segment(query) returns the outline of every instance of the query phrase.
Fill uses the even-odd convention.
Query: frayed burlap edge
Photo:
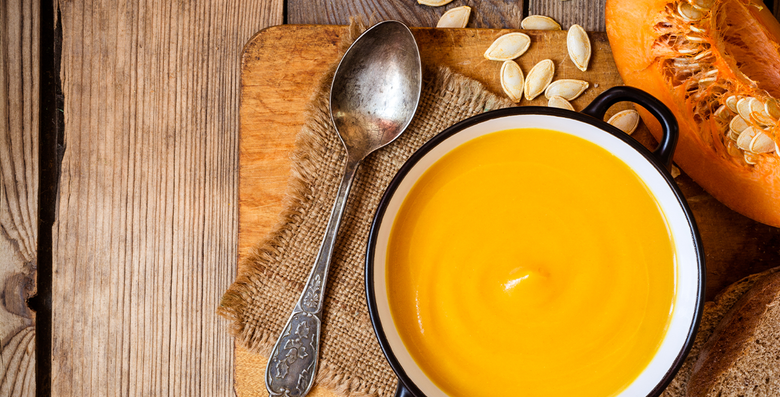
[[[304,214],[300,211],[311,197],[310,185],[316,176],[316,165],[326,160],[318,149],[322,147],[327,138],[319,133],[328,129],[317,127],[331,123],[328,110],[319,108],[317,104],[326,104],[330,86],[336,65],[333,65],[323,76],[307,108],[307,121],[296,138],[295,149],[291,156],[292,168],[282,212],[279,221],[265,239],[256,244],[240,264],[237,279],[224,294],[217,313],[231,321],[231,332],[241,344],[249,350],[268,357],[278,335],[258,329],[250,329],[245,326],[242,313],[247,308],[251,296],[255,293],[267,266],[279,253],[279,249],[295,235],[298,224]],[[456,74],[443,67],[432,70],[428,69],[424,71],[425,84],[432,84],[436,92],[450,92],[464,104],[469,101],[485,104],[482,112],[508,106],[512,103],[505,99],[497,97],[478,82]],[[355,396],[374,396],[384,394],[388,391],[378,389],[368,382],[342,374],[326,361],[322,360],[319,365],[316,383],[340,394]],[[340,45],[342,53],[367,28],[367,24],[359,18],[352,18],[348,34],[344,36]]]

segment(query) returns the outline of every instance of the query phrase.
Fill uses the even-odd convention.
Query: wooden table
[[[260,0],[196,2],[147,0],[118,2],[5,0],[0,6],[0,260],[0,396],[62,395],[102,396],[125,395],[233,395],[235,348],[226,322],[215,314],[221,295],[236,275],[239,60],[242,47],[255,32],[276,24],[347,24],[349,16],[360,15],[367,19],[398,19],[412,26],[433,26],[445,9],[466,4],[475,9],[469,27],[518,28],[523,15],[546,14],[566,27],[575,22],[592,31],[604,31],[603,0],[457,0],[443,8],[424,7],[407,0]],[[757,245],[747,254],[757,262],[744,264],[753,270],[769,265],[760,261],[780,255]],[[736,215],[722,222],[754,230],[764,228]],[[278,210],[280,203],[271,199],[268,211]],[[254,359],[239,349],[238,358]]]

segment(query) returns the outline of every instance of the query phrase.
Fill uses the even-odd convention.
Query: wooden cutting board
[[[246,46],[243,53],[240,107],[239,230],[239,260],[274,227],[281,211],[291,167],[289,156],[294,146],[294,139],[304,122],[305,109],[322,74],[339,59],[339,46],[348,29],[342,26],[284,25],[265,29],[254,36]],[[712,198],[683,174],[677,180],[696,217],[703,240],[708,268],[707,295],[709,299],[727,285],[745,276],[780,264],[780,229],[759,224],[731,211]],[[503,95],[499,79],[500,62],[485,60],[483,53],[494,39],[512,30],[416,28],[413,32],[418,42],[424,66],[447,66],[456,72],[480,81],[492,92]],[[525,74],[541,59],[552,59],[556,65],[555,79],[572,78],[585,80],[591,83],[591,88],[573,102],[575,109],[581,109],[606,88],[623,84],[616,69],[605,33],[590,33],[593,52],[588,72],[579,71],[568,58],[565,31],[529,31],[532,41],[530,50],[517,60]],[[248,352],[237,344],[236,359],[236,390],[239,396],[266,396],[263,378],[265,358]],[[654,140],[642,126],[633,136],[645,145],[654,146]],[[520,105],[547,105],[543,96],[533,101],[522,101]],[[314,395],[331,396],[332,392],[314,387]],[[618,104],[610,113],[626,108],[628,104]]]

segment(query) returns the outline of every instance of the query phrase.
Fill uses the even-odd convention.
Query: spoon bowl
[[[339,64],[332,83],[330,99],[332,120],[348,152],[356,156],[362,154],[361,158],[394,140],[410,123],[418,105],[422,79],[420,57],[414,38],[408,28],[402,24],[394,21],[387,21],[376,25],[366,32],[352,45]]]
[[[420,56],[414,37],[406,26],[396,21],[385,21],[375,25],[362,34],[347,51],[337,68],[331,87],[331,119],[348,154],[344,174],[338,190],[322,243],[311,272],[302,292],[270,355],[265,375],[266,388],[271,396],[305,396],[312,387],[317,368],[322,311],[328,271],[336,240],[337,233],[350,189],[360,163],[367,155],[391,142],[401,134],[410,123],[415,113],[420,99],[422,78]]]

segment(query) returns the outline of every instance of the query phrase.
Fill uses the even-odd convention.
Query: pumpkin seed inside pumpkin
[[[751,112],[750,113],[754,121],[763,126],[768,126],[772,124],[774,120],[772,120],[765,110],[765,104],[760,100],[756,98],[751,98],[749,104]]]
[[[760,156],[756,154],[748,151],[749,152],[744,152],[743,158],[747,164],[753,165],[757,164],[759,157]]]
[[[700,35],[688,34],[684,37],[689,41],[695,43],[702,43],[706,41],[704,37]]]
[[[731,156],[735,158],[743,158],[743,151],[737,147],[736,142],[736,138],[734,138],[734,139],[727,142],[726,145],[727,153]]]
[[[702,12],[706,12],[710,10],[713,6],[715,0],[689,0],[692,7]]]
[[[701,10],[695,8],[690,4],[686,2],[680,2],[677,9],[680,17],[684,20],[688,22],[694,22],[699,20],[703,18],[704,14]]]
[[[747,121],[751,120],[750,113],[751,115],[750,97],[746,97],[738,100],[736,108],[737,108],[737,112],[741,117]]]
[[[712,50],[708,49],[699,53],[693,57],[694,60],[699,61],[705,60],[705,58],[708,58],[713,55],[713,54]]]
[[[729,124],[729,128],[737,133],[741,133],[746,129],[747,129],[749,125],[745,119],[738,115],[735,115]]]
[[[750,126],[743,130],[740,134],[736,142],[738,147],[743,150],[748,151],[750,150],[752,139],[760,132],[755,127]]]
[[[737,103],[740,98],[735,95],[731,95],[726,98],[725,103],[726,105],[732,113],[738,113],[737,108]]]
[[[749,151],[760,154],[763,153],[769,153],[775,150],[775,143],[769,136],[762,132],[758,132],[755,136],[750,143]]]
[[[730,116],[731,118],[731,113],[729,109],[728,109],[726,105],[720,105],[720,106],[714,113],[715,116],[721,120],[725,121],[729,121]]]
[[[740,134],[741,133],[729,128],[728,133],[728,138],[735,142],[738,140]]]
[[[717,77],[704,77],[706,78],[702,78],[697,82],[700,87],[705,88],[711,85],[717,81]]]
[[[777,100],[771,97],[769,97],[765,102],[765,111],[771,118],[775,120],[780,119],[780,106]]]

